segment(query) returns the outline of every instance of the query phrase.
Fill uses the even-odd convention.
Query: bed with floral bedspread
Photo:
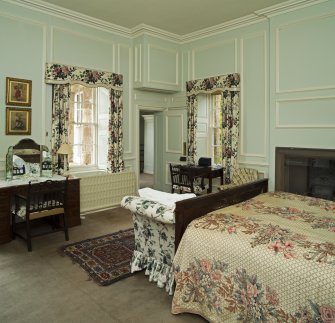
[[[198,314],[211,322],[335,322],[335,202],[326,200],[280,192],[264,193],[242,203],[212,212],[205,216],[195,220],[189,225],[183,236],[174,259],[175,276],[176,286],[172,304],[172,312],[176,314],[186,312]]]

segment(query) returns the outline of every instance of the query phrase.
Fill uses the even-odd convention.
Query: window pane
[[[107,163],[108,145],[108,139],[104,132],[104,134],[98,137],[98,163],[99,167],[103,168],[107,168]]]
[[[213,145],[216,146],[221,145],[222,142],[221,137],[221,128],[214,128],[213,131]]]
[[[216,107],[213,111],[213,126],[216,127],[221,127],[222,119],[221,113],[221,109],[218,109]]]
[[[90,145],[84,144],[86,145],[73,145],[73,156],[74,157],[70,158],[70,162],[76,165],[93,165],[94,163],[94,157],[95,145]]]
[[[110,90],[100,87],[98,93],[98,100],[99,104],[98,106],[99,110],[98,117],[98,164],[99,168],[107,168],[108,141],[109,114],[110,106]]]
[[[82,111],[82,123],[94,123],[95,121],[95,105],[93,105],[90,103],[85,102]]]
[[[222,146],[220,145],[221,146],[216,146],[212,147],[214,148],[214,163],[217,164],[221,164],[222,162]]]
[[[73,154],[72,159],[70,155],[69,162],[72,163],[79,165],[81,164],[81,146],[75,145],[73,145]]]
[[[109,112],[110,100],[110,92],[108,89],[100,87],[98,92],[99,102],[99,114],[107,114],[107,116]]]
[[[73,125],[73,135],[69,136],[69,141],[73,146],[73,159],[69,161],[79,165],[81,164],[86,165],[90,165],[95,164],[95,125]]]
[[[101,164],[106,165],[107,161],[107,151],[109,114],[110,100],[109,96],[110,90],[99,87],[95,88],[87,87],[77,84],[71,85],[71,92],[69,118],[69,132],[68,134],[69,142],[73,147],[73,156],[69,156],[69,162],[79,166],[90,165],[96,165]]]
[[[210,99],[211,104],[210,109],[211,107],[211,122],[212,132],[211,130],[212,138],[212,154],[213,162],[216,164],[221,164],[222,162],[222,128],[221,130],[222,124],[222,119],[221,98],[221,94],[213,94],[211,100]]]

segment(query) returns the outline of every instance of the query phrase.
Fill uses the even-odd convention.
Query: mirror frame
[[[6,158],[6,180],[18,179],[23,176],[31,175],[31,177],[39,177],[43,176],[48,177],[52,177],[52,166],[50,153],[48,147],[44,145],[39,145],[33,140],[29,138],[24,138],[15,145],[8,148],[8,152]],[[37,164],[33,169],[39,170],[35,173],[29,169],[29,173],[27,175],[25,166],[21,167],[14,167],[13,160],[15,155],[20,158],[26,163],[33,164]]]

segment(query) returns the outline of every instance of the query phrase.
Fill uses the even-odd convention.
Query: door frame
[[[140,170],[139,163],[140,165],[140,160],[139,156],[140,152],[140,112],[143,111],[151,111],[154,116],[154,133],[156,133],[158,129],[157,130],[156,123],[156,117],[155,113],[159,112],[163,112],[167,108],[165,107],[161,107],[145,105],[137,104],[134,106],[136,107],[136,111],[135,134],[136,134],[138,139],[134,142],[136,142],[135,149],[135,174],[137,174],[137,191],[139,188],[139,184]],[[154,184],[156,183],[157,171],[156,173],[157,167],[157,144],[155,138],[154,141],[154,175],[153,173],[154,179]],[[163,132],[163,129],[159,130]]]

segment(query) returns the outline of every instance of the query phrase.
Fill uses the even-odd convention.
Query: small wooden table
[[[17,193],[23,190],[26,190],[28,186],[28,180],[18,180],[8,181],[0,180],[0,244],[6,243],[12,241],[11,218],[11,201],[13,196]],[[67,223],[68,227],[72,227],[81,224],[80,215],[80,178],[69,178],[67,196]],[[52,180],[56,178],[47,178]]]
[[[207,192],[210,193],[212,192],[212,179],[220,177],[220,185],[223,185],[224,177],[223,167],[221,166],[208,166],[188,165],[181,165],[181,169],[182,169],[187,172],[188,172],[191,177],[200,177],[208,179],[209,186]]]

